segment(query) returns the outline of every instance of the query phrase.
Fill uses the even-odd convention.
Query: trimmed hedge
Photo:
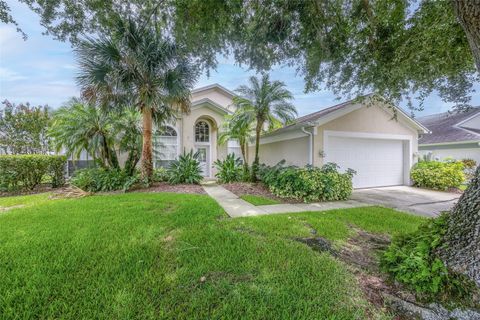
[[[117,170],[111,169],[111,170],[100,168],[93,168],[89,169],[76,170],[70,181],[71,184],[85,191],[93,192],[122,190],[125,191],[129,190],[134,185],[140,182],[140,178],[138,174],[131,176],[124,170]]]
[[[281,162],[273,167],[262,166],[259,172],[260,178],[263,183],[267,185],[271,192],[277,196],[284,198],[302,199],[304,202],[325,201],[346,200],[352,195],[352,178],[355,172],[349,168],[346,173],[339,173],[337,164],[329,163],[320,168],[309,166],[302,168],[292,166],[288,167],[283,167],[283,162]]]
[[[51,155],[2,155],[0,158],[0,190],[5,191],[32,190],[43,181],[49,181],[54,188],[65,185],[65,168],[67,159],[65,156]]]
[[[457,188],[465,181],[464,164],[459,161],[449,161],[445,162],[435,161],[420,161],[411,169],[411,178],[415,186],[439,190],[446,190],[450,188]]]

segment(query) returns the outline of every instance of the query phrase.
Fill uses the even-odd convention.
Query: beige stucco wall
[[[374,105],[369,107],[363,106],[359,109],[349,113],[343,116],[318,127],[317,130],[317,135],[314,136],[314,147],[313,154],[315,166],[323,166],[323,158],[319,154],[323,151],[324,145],[323,133],[325,130],[334,131],[339,131],[388,134],[401,135],[408,135],[412,137],[412,163],[416,162],[416,154],[418,150],[418,133],[412,128],[406,125],[402,121],[392,119],[392,113],[379,106]]]
[[[207,98],[211,100],[225,108],[233,112],[234,111],[234,107],[232,105],[232,97],[223,92],[216,88],[212,88],[212,89],[205,90],[198,92],[193,93],[191,99],[192,102]]]
[[[262,144],[260,145],[259,154],[260,162],[269,165],[274,165],[285,158],[287,165],[305,166],[308,162],[308,136],[276,142]],[[249,146],[249,156],[248,161],[253,163],[255,151],[254,146]]]
[[[218,146],[218,133],[223,124],[225,118],[224,114],[213,110],[207,105],[205,105],[194,109],[189,114],[185,115],[178,121],[181,128],[181,142],[180,144],[181,152],[186,151],[195,150],[195,139],[194,128],[196,123],[200,120],[206,120],[210,127],[210,168],[211,176],[214,176],[215,170],[213,162],[218,159],[223,159],[227,153],[227,146],[225,145]]]

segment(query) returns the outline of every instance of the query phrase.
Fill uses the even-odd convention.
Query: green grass
[[[52,200],[48,199],[51,193],[39,193],[41,194],[28,195],[22,196],[0,197],[0,209],[5,208],[19,206],[32,206],[41,204]]]
[[[367,303],[356,284],[354,277],[342,263],[327,254],[319,254],[302,244],[292,240],[292,236],[309,236],[305,221],[315,227],[321,235],[338,242],[349,236],[348,225],[353,224],[370,231],[392,233],[414,230],[423,219],[382,208],[365,208],[235,219],[228,219],[221,208],[208,196],[196,195],[132,193],[128,194],[95,196],[78,199],[47,200],[41,196],[31,196],[2,199],[2,204],[28,204],[23,208],[16,208],[0,214],[0,314],[2,319],[48,318],[77,319],[107,318],[120,319],[138,318],[147,319],[221,318],[226,319],[274,319],[291,318],[314,319],[359,319],[385,316]]]
[[[240,197],[240,198],[256,206],[265,205],[279,204],[280,202],[276,200],[261,196],[251,195],[246,194],[241,196]]]

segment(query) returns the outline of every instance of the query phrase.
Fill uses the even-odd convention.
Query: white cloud
[[[17,72],[8,69],[3,67],[0,67],[0,82],[10,82],[14,81],[23,80],[27,78],[27,77],[22,75]]]

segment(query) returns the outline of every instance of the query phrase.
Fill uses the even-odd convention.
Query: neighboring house
[[[354,169],[357,173],[353,179],[353,187],[358,188],[400,185],[410,185],[410,167],[417,161],[418,143],[419,134],[424,134],[430,132],[423,125],[409,117],[405,112],[396,107],[397,118],[393,119],[394,113],[393,109],[379,103],[362,103],[352,100],[299,118],[291,125],[285,127],[263,136],[261,140],[260,156],[261,162],[272,165],[285,158],[287,164],[301,166],[312,164],[317,167],[330,162],[338,164],[343,171],[349,168]]]
[[[447,158],[462,159],[473,159],[480,163],[480,107],[476,107],[466,112],[452,113],[447,112],[418,118],[418,121],[428,128],[432,134],[423,135],[419,141],[419,151],[421,156],[426,156],[430,158],[442,160]]]

